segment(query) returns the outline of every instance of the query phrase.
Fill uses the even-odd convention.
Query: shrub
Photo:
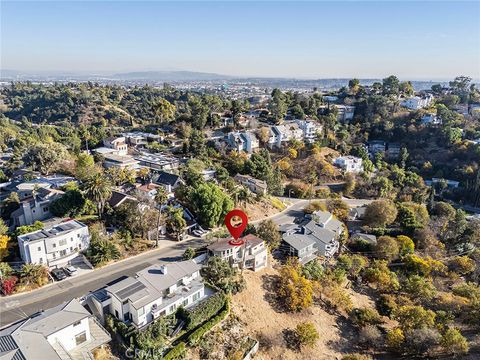
[[[403,289],[408,293],[419,299],[424,301],[428,301],[432,299],[436,293],[436,289],[431,280],[425,279],[424,277],[417,275],[413,275],[408,277],[404,283]]]
[[[371,356],[363,354],[357,353],[351,353],[353,354],[348,354],[343,356],[341,359],[342,360],[371,360],[373,359]]]
[[[380,316],[378,312],[374,309],[363,307],[365,308],[356,308],[351,311],[350,316],[353,323],[361,327],[368,325],[373,325],[380,324],[382,321]]]
[[[188,247],[185,251],[182,256],[183,260],[189,260],[195,257],[195,249]]]
[[[280,296],[287,309],[291,311],[300,311],[312,305],[313,301],[313,286],[312,282],[302,275],[302,269],[298,263],[289,263],[280,268],[280,280],[278,293]]]
[[[186,345],[184,342],[180,342],[167,353],[164,355],[163,359],[166,360],[172,360],[181,359],[185,353],[187,349],[186,350]]]
[[[387,292],[392,291],[398,290],[400,286],[398,280],[397,275],[389,269],[386,261],[382,260],[375,260],[372,265],[365,270],[365,278],[367,282],[375,284],[379,290]]]
[[[9,295],[13,293],[15,289],[16,284],[18,280],[19,279],[15,276],[11,276],[9,277],[4,279],[1,283],[1,288],[4,295]]]
[[[359,338],[360,343],[369,346],[376,348],[381,343],[382,335],[378,328],[372,325],[368,325],[360,329]]]
[[[409,352],[420,355],[427,355],[429,351],[439,344],[440,336],[436,329],[428,328],[420,328],[405,332],[406,345],[405,349]]]
[[[459,274],[464,275],[471,273],[476,269],[476,265],[474,260],[466,256],[457,256],[451,260],[449,264],[449,268],[453,271]]]
[[[396,310],[398,306],[396,300],[394,296],[390,294],[381,294],[378,300],[377,305],[378,310],[380,314],[386,316],[390,317],[392,313]]]
[[[404,344],[405,338],[403,331],[399,328],[395,328],[387,332],[386,340],[387,344],[387,346],[393,350],[397,351],[401,350]]]
[[[468,353],[469,347],[467,339],[462,335],[458,329],[454,328],[449,328],[443,335],[440,341],[441,345],[448,354],[459,355]]]
[[[296,335],[298,339],[300,345],[301,345],[309,347],[313,347],[318,339],[319,339],[319,335],[313,323],[309,322],[303,322],[299,324],[298,324],[295,330]]]
[[[399,307],[395,312],[394,315],[400,324],[400,326],[404,332],[415,329],[432,328],[435,324],[435,319],[436,315],[433,311],[424,309],[422,306],[417,306],[407,305]]]
[[[208,320],[217,313],[223,308],[226,302],[226,295],[220,291],[213,295],[207,299],[201,302],[196,306],[190,310],[184,310],[178,314],[181,317],[186,321],[186,326],[187,330],[191,330],[204,322]]]
[[[382,236],[378,238],[377,243],[375,247],[375,251],[377,252],[377,256],[382,259],[389,261],[389,262],[397,258],[399,254],[399,245],[397,241],[393,238],[389,236]]]
[[[324,274],[324,268],[322,264],[316,259],[315,259],[302,266],[302,275],[306,278],[310,280],[318,281],[321,280]]]
[[[188,344],[195,345],[204,335],[206,333],[210,330],[217,324],[220,322],[228,315],[230,308],[228,300],[225,304],[224,309],[219,313],[207,322],[190,334],[187,339]]]
[[[412,254],[414,252],[415,246],[413,240],[409,237],[404,235],[400,235],[396,237],[397,242],[399,246],[399,255],[403,257],[404,256],[408,254]]]

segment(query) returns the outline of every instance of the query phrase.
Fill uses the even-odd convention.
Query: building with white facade
[[[322,126],[316,122],[312,120],[296,120],[296,122],[301,130],[303,131],[303,140],[307,143],[312,143],[316,140],[318,135],[322,130]]]
[[[102,317],[107,313],[128,324],[132,324],[138,328],[143,327],[159,317],[173,314],[180,306],[187,308],[194,306],[214,292],[205,288],[200,273],[201,266],[192,260],[151,266],[138,272],[135,277],[127,277],[122,280],[108,286],[93,293],[90,298],[91,302]]]
[[[0,330],[0,360],[74,360],[93,359],[92,351],[109,342],[112,338],[99,322],[75,299],[68,302],[47,310],[40,312]]]
[[[401,105],[411,110],[416,110],[430,106],[433,103],[434,99],[433,95],[429,94],[425,94],[421,96],[414,96],[405,100],[401,103]]]
[[[63,191],[45,188],[39,188],[32,193],[32,197],[24,200],[20,203],[20,207],[11,214],[11,217],[15,226],[31,225],[36,221],[40,221],[48,219],[52,217],[50,210],[50,206],[52,202],[60,198],[64,193]]]
[[[345,156],[339,157],[334,160],[334,165],[335,165],[341,168],[346,172],[351,172],[358,173],[363,171],[363,160],[360,158],[354,156],[348,155],[350,156]]]
[[[442,123],[441,119],[435,115],[433,114],[425,114],[421,119],[421,123],[425,125],[438,125]]]
[[[115,150],[117,155],[127,155],[128,151],[128,146],[126,142],[126,138],[122,136],[123,137],[111,137],[103,140],[103,143],[105,147]]]
[[[88,248],[90,241],[88,226],[75,220],[69,220],[44,229],[32,232],[18,236],[18,244],[22,260],[26,263],[43,264],[49,267],[59,267],[63,266],[78,255],[80,251],[82,251]]]
[[[280,148],[285,145],[288,141],[295,140],[303,141],[304,137],[304,132],[295,121],[286,122],[281,125],[275,125],[270,128],[270,136],[268,142],[268,146],[271,148]]]
[[[131,145],[132,146],[143,146],[147,144],[149,142],[157,141],[158,142],[162,141],[162,136],[156,134],[141,132],[127,132],[122,134],[125,138],[126,139],[126,143]]]
[[[337,117],[338,121],[343,122],[348,122],[352,120],[354,116],[355,107],[354,106],[344,105],[335,105],[335,106],[337,110]]]
[[[267,257],[268,251],[265,242],[261,239],[254,235],[249,234],[240,239],[245,243],[240,246],[232,245],[231,239],[221,239],[207,247],[209,256],[217,256],[229,262],[230,266],[242,268],[244,263],[245,268],[255,271],[265,268],[267,265]]]
[[[238,152],[243,151],[250,154],[259,148],[259,140],[253,132],[249,131],[245,131],[241,132],[230,132],[227,137],[227,143],[229,148]]]
[[[181,162],[175,157],[166,153],[157,153],[153,154],[144,152],[134,155],[134,159],[138,162],[140,166],[146,167],[152,170],[173,170],[178,168]]]
[[[132,156],[128,155],[105,154],[104,153],[104,158],[103,165],[105,168],[116,167],[123,169],[125,169],[134,170],[139,168],[139,161],[133,158]]]

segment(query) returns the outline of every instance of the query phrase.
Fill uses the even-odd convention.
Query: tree
[[[164,98],[161,98],[156,105],[155,112],[157,118],[159,119],[160,123],[167,121],[173,120],[174,118],[175,113],[176,109],[175,105],[174,105]]]
[[[353,323],[359,327],[363,327],[367,325],[377,325],[382,323],[381,317],[379,313],[374,309],[365,307],[361,308],[357,308],[353,309],[350,313],[350,317]]]
[[[432,328],[435,324],[435,319],[436,315],[433,311],[425,309],[421,306],[409,305],[401,306],[394,312],[395,319],[399,322],[400,326],[404,332],[407,332],[416,329]]]
[[[372,265],[366,268],[364,276],[367,282],[371,283],[376,284],[378,288],[382,291],[393,291],[398,290],[400,286],[398,280],[397,275],[388,268],[388,263],[384,260],[374,260]]]
[[[2,219],[0,219],[0,261],[8,255],[9,251],[9,242],[10,238],[7,234],[8,229]]]
[[[211,228],[221,223],[226,215],[233,207],[233,202],[227,194],[223,192],[219,186],[213,183],[202,183],[193,189],[189,195],[189,197],[193,210],[197,215],[200,223],[205,225]]]
[[[286,114],[287,110],[287,105],[285,101],[285,97],[283,93],[278,89],[277,88],[272,91],[271,97],[272,95],[269,105],[269,110],[271,113],[273,117],[276,122],[279,122],[283,120]]]
[[[32,264],[28,263],[23,265],[20,271],[20,280],[22,285],[27,286],[42,286],[48,282],[48,271],[46,267],[42,265],[36,264]]]
[[[20,226],[15,229],[15,236],[19,237],[18,236],[28,233],[43,229],[44,225],[41,221],[35,221],[33,224],[29,225]]]
[[[396,76],[392,75],[388,77],[383,79],[382,86],[384,96],[385,95],[398,95],[400,88],[400,84],[399,80]]]
[[[167,209],[167,216],[166,220],[167,230],[174,235],[177,240],[179,240],[180,236],[183,232],[187,224],[183,216],[183,208],[175,208],[170,205]]]
[[[91,230],[91,236],[90,245],[88,249],[86,254],[89,260],[93,266],[100,266],[105,264],[113,260],[118,260],[121,256],[120,251],[114,243],[104,236],[95,230]]]
[[[386,338],[387,346],[391,349],[395,351],[400,352],[404,344],[405,338],[404,334],[401,328],[395,328],[390,330],[388,330]]]
[[[161,219],[162,213],[162,206],[166,203],[168,199],[168,195],[165,188],[163,186],[158,188],[154,198],[158,212],[157,221],[156,242],[156,246],[157,248],[159,244],[160,226]]]
[[[347,221],[350,208],[349,207],[347,203],[340,199],[331,199],[326,201],[328,202],[326,203],[328,211],[332,213],[335,216],[342,221]]]
[[[201,270],[203,278],[208,282],[227,292],[231,292],[234,288],[236,270],[230,266],[228,262],[216,256],[211,256],[213,257],[208,258],[206,265]]]
[[[313,302],[313,286],[310,280],[309,280],[302,275],[300,265],[294,261],[290,261],[280,269],[280,276],[278,293],[282,299],[287,309],[291,311],[300,311],[311,306]]]
[[[469,345],[467,339],[462,335],[458,329],[454,328],[449,328],[442,336],[440,343],[443,348],[447,353],[455,356],[460,355],[467,354],[469,350]]]
[[[400,167],[403,169],[405,169],[406,163],[409,156],[409,153],[407,149],[408,148],[402,147],[400,153]]]
[[[269,219],[270,220],[265,220],[260,223],[257,228],[257,234],[261,239],[265,241],[271,251],[278,248],[280,246],[282,239],[277,226],[273,221]]]
[[[56,216],[61,217],[74,217],[80,215],[84,211],[86,204],[86,200],[82,193],[77,189],[75,190],[69,190],[59,198],[52,202],[49,208],[51,213]]]
[[[315,281],[319,281],[323,278],[324,274],[324,268],[322,264],[316,259],[315,259],[311,261],[310,261],[306,264],[302,266],[302,275],[309,280]]]
[[[96,204],[97,210],[99,217],[101,217],[106,203],[110,198],[112,194],[112,189],[110,181],[101,173],[98,173],[88,178],[84,184],[84,190],[87,196],[91,200]]]
[[[384,227],[394,222],[397,216],[397,209],[395,205],[391,200],[384,199],[374,201],[368,205],[365,211],[364,220],[367,225],[373,227]]]
[[[303,322],[298,324],[295,330],[296,336],[301,346],[313,347],[319,338],[319,334],[315,327],[314,323],[308,322]]]
[[[90,176],[96,171],[95,168],[95,162],[93,156],[90,155],[86,153],[81,153],[76,156],[78,157],[77,158],[75,164],[75,175],[78,179],[82,180],[86,179]]]
[[[398,257],[399,253],[399,245],[397,241],[393,238],[389,236],[382,236],[378,238],[375,248],[376,253],[378,258],[386,260],[390,262]]]
[[[67,156],[68,152],[65,146],[59,143],[53,142],[54,143],[37,144],[29,148],[23,158],[23,160],[26,166],[29,166],[36,170],[38,170],[44,174],[47,175],[54,169],[59,165],[60,161],[64,160]]]
[[[403,289],[414,297],[419,299],[423,301],[430,301],[434,296],[436,292],[436,289],[431,281],[426,279],[419,275],[412,275],[406,279],[403,285]]]
[[[195,257],[196,252],[194,248],[188,247],[183,254],[182,257],[183,260],[190,260],[194,257]]]

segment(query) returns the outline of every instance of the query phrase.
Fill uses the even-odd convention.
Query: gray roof
[[[70,220],[65,222],[60,223],[52,227],[32,232],[19,236],[18,238],[24,241],[35,241],[48,238],[52,238],[57,236],[61,234],[67,233],[73,230],[82,228],[87,226],[79,221],[74,220]]]
[[[331,241],[335,239],[336,234],[333,230],[321,227],[320,225],[313,220],[312,220],[304,226],[305,228],[311,234],[306,234],[314,237],[316,241],[318,240],[326,244],[330,243]]]
[[[92,315],[75,299],[34,315],[26,319],[0,330],[0,359],[24,360],[28,359],[45,360],[50,360],[61,359],[54,349],[46,339],[49,336],[79,321]]]
[[[163,292],[186,276],[190,275],[201,269],[200,265],[191,260],[166,264],[165,266],[167,271],[165,272],[162,265],[153,265],[138,272],[136,278],[128,277],[106,288],[107,291],[122,301],[129,300],[132,304],[137,309],[163,297]]]
[[[317,222],[324,224],[327,223],[332,216],[332,214],[331,213],[326,211],[325,211],[320,210],[316,211],[312,214],[312,218],[315,218]]]
[[[285,242],[297,250],[300,250],[315,244],[315,241],[310,237],[306,235],[298,233],[295,233],[290,235],[284,234],[282,238]]]

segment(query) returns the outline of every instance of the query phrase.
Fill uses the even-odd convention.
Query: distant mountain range
[[[244,77],[202,72],[176,70],[123,72],[119,73],[97,72],[99,73],[56,71],[22,71],[6,69],[7,70],[0,70],[0,81],[25,81],[44,82],[91,81],[103,83],[160,84],[164,82],[175,83],[200,82],[226,83],[245,82],[262,87],[297,88],[312,88],[316,87],[326,89],[337,89],[343,86],[347,86],[349,79],[345,78],[302,79],[275,77]],[[442,81],[412,81],[413,86],[417,90],[429,89],[433,84],[437,83],[448,84],[448,82]],[[373,79],[360,79],[361,84],[366,85],[370,85],[376,81],[381,82],[381,79]]]

